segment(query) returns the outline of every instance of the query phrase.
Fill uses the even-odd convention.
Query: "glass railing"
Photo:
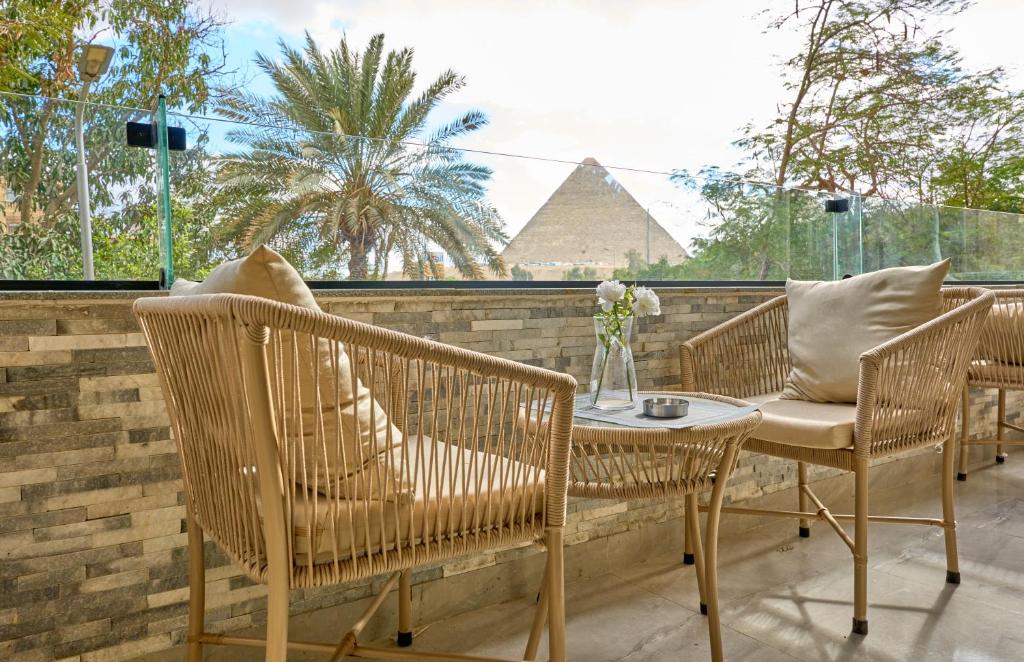
[[[157,281],[161,272],[156,231],[157,150],[131,147],[127,143],[128,123],[149,124],[155,119],[153,110],[95,104],[3,93],[0,97],[0,278],[10,280],[72,281],[79,280],[116,280]]]
[[[457,149],[441,142],[390,143],[379,140],[165,111],[157,100],[151,109],[123,108],[0,94],[0,210],[0,279],[82,280],[87,274],[77,167],[82,152],[86,164],[93,279],[172,282],[175,278],[203,279],[212,267],[264,243],[283,253],[309,281],[544,281],[577,282],[613,278],[652,281],[778,281],[786,279],[833,279],[886,267],[952,259],[951,280],[1024,281],[1024,215],[777,187],[710,170],[699,173],[625,167],[599,162],[600,154],[566,158],[537,158],[482,149]],[[76,144],[76,119],[81,108],[83,149]]]

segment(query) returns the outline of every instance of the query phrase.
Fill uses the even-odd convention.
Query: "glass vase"
[[[612,411],[630,409],[634,407],[638,399],[636,375],[630,340],[634,317],[613,317],[594,316],[594,325],[597,343],[590,380],[591,405],[600,409]]]

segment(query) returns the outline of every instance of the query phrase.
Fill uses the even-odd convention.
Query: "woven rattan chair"
[[[266,647],[266,660],[285,660],[287,649],[327,653],[334,661],[346,656],[397,659],[467,660],[480,658],[365,646],[356,639],[396,584],[399,589],[399,644],[411,644],[412,630],[410,569],[428,563],[522,543],[542,543],[547,553],[545,591],[550,660],[565,660],[563,538],[575,380],[561,374],[254,297],[213,295],[139,300],[135,307],[159,373],[182,463],[190,553],[189,660],[200,661],[205,643]],[[362,381],[402,434],[388,434],[358,475],[310,486],[310,478],[326,465],[313,455],[343,452],[341,439],[325,439],[316,454],[302,445],[302,427],[342,430],[327,419],[344,415],[318,386],[304,390],[287,377],[298,372],[302,347],[337,358],[343,346],[349,360],[329,360],[330,381],[320,374],[314,384]],[[208,633],[204,628],[204,532],[254,581],[269,585],[266,640]],[[288,641],[289,589],[341,584],[378,575],[389,575],[380,593],[337,645]],[[525,407],[534,432],[518,422],[519,407]]]
[[[1004,431],[1009,430],[1024,433],[1024,427],[1008,422],[1006,416],[1006,391],[1011,390],[1024,390],[1024,289],[995,290],[996,301],[982,332],[978,348],[968,373],[967,387],[998,388],[996,432],[996,438],[970,439],[970,422],[969,390],[964,391],[958,480],[967,480],[969,449],[970,445],[996,445],[996,463],[1004,463],[1007,456],[1003,447],[1024,445],[1024,439],[1007,440]]]
[[[947,561],[947,582],[959,583],[953,495],[955,417],[971,359],[994,294],[980,288],[951,288],[943,290],[944,314],[861,355],[857,402],[855,406],[798,402],[808,411],[821,412],[820,420],[813,413],[801,423],[835,420],[835,407],[850,407],[839,415],[848,417],[852,443],[845,447],[825,448],[769,441],[759,438],[756,430],[745,446],[750,451],[798,461],[799,512],[728,507],[723,512],[800,519],[800,536],[807,537],[812,518],[827,522],[851,550],[854,562],[854,633],[867,634],[867,526],[869,522],[932,525],[944,530]],[[782,390],[790,371],[787,298],[781,295],[681,345],[682,389],[711,392],[763,403]],[[871,461],[939,444],[943,446],[942,519],[869,515],[868,473]],[[809,488],[807,464],[826,466],[855,473],[855,514],[833,514]],[[851,538],[840,522],[854,521],[854,534]],[[767,426],[772,418],[766,413],[763,426]]]

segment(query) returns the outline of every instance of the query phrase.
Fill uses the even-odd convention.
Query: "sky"
[[[226,34],[229,62],[256,92],[271,92],[269,82],[251,62],[255,51],[276,57],[278,38],[298,46],[307,30],[322,48],[334,48],[343,34],[360,50],[374,33],[384,32],[386,48],[413,47],[420,86],[450,67],[465,76],[467,85],[437,110],[432,120],[438,125],[472,108],[485,111],[491,123],[456,145],[463,148],[576,162],[591,156],[604,165],[661,172],[683,168],[695,172],[705,165],[732,168],[742,156],[731,144],[746,124],[764,125],[773,118],[785,97],[777,63],[800,46],[798,35],[766,31],[763,11],[779,4],[763,0],[277,0],[210,0],[214,11],[231,21]],[[935,27],[953,29],[950,39],[970,67],[1004,66],[1016,87],[1024,87],[1024,54],[1018,33],[1024,22],[1024,0],[979,0],[969,11]],[[523,226],[574,167],[568,164],[488,155],[467,156],[494,169],[489,197],[505,218],[511,236]],[[612,169],[613,175],[685,246],[700,232],[693,197],[671,185],[665,176]]]

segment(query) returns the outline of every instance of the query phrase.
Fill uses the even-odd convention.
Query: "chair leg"
[[[187,535],[189,554],[189,564],[188,568],[189,582],[188,657],[188,662],[201,662],[203,655],[203,645],[200,639],[204,631],[205,605],[205,571],[203,541],[203,533],[201,528],[191,515],[187,506],[186,508]]]
[[[953,584],[960,584],[960,574],[958,566],[958,558],[956,534],[956,525],[954,505],[954,482],[953,478],[954,460],[954,441],[952,436],[943,444],[942,499],[944,532],[947,563],[946,581]]]
[[[691,516],[688,509],[685,515],[686,522],[684,528],[684,544],[683,565],[693,565],[695,562],[693,550],[693,542],[691,530]]]
[[[549,593],[547,589],[550,573],[550,564],[551,556],[547,555],[541,587],[534,613],[534,618],[523,659],[525,661],[536,660],[543,628],[547,621],[549,608]]]
[[[401,647],[410,647],[413,641],[412,620],[411,570],[406,570],[401,573],[399,583],[399,626],[397,634],[397,645]]]
[[[802,462],[798,462],[798,487],[799,509],[802,512],[807,512],[809,507],[807,496],[804,489],[808,484],[808,472],[806,463]],[[805,538],[810,537],[810,521],[807,519],[799,519],[799,536]]]
[[[854,546],[854,613],[852,630],[855,634],[866,635],[868,631],[867,610],[867,542],[868,508],[868,459],[858,457],[855,461],[855,523]]]
[[[267,602],[267,611],[266,662],[285,662],[287,658],[289,597],[287,583],[283,586],[272,581],[269,587]]]
[[[545,591],[548,596],[548,614],[549,658],[550,662],[566,662],[565,602],[564,582],[563,529],[559,528],[549,528],[546,533],[546,542],[547,552],[550,556],[548,579]]]
[[[696,494],[689,494],[685,496],[686,508],[686,532],[692,542],[694,553],[694,560],[700,600],[700,612],[707,616],[708,612],[706,593],[706,566],[702,539],[701,541],[699,512]]]
[[[717,553],[718,547],[718,534],[721,511],[729,473],[735,461],[737,450],[736,446],[729,446],[719,466],[730,468],[720,474],[719,479],[715,481],[707,513],[706,545],[704,545],[705,559],[705,586],[709,634],[712,662],[720,662],[724,659],[718,599]]]
[[[968,442],[970,435],[970,410],[969,387],[965,386],[962,397],[961,428],[961,438],[959,457],[959,465],[957,475],[957,481],[967,481],[967,473],[969,450]]]
[[[1003,387],[998,390],[997,413],[997,442],[1002,442],[1004,439],[1004,428],[1003,424],[1006,419],[1005,413],[1006,391]],[[996,450],[996,463],[1005,463],[1007,455],[1004,451],[1002,443],[997,443]]]

